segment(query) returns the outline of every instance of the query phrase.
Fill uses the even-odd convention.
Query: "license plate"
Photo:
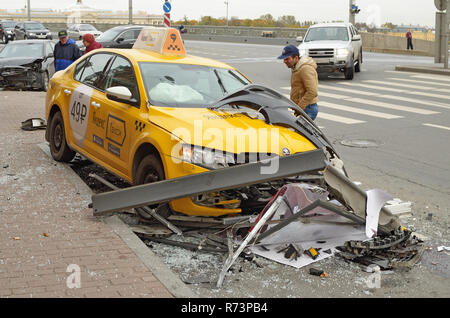
[[[44,35],[39,35],[36,37],[41,38],[45,38],[48,36]]]

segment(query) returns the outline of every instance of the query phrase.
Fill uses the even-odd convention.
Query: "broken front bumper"
[[[42,76],[42,73],[33,69],[29,67],[16,66],[14,67],[8,67],[0,68],[0,87],[28,88],[40,88]]]

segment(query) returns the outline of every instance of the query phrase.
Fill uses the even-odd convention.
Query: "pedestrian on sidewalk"
[[[65,69],[82,55],[77,45],[74,40],[68,38],[67,31],[63,30],[58,32],[59,42],[55,45],[54,50],[54,58],[55,72],[61,70]]]
[[[95,41],[95,37],[91,34],[88,33],[88,34],[83,35],[82,40],[85,47],[86,48],[83,54],[86,54],[91,51],[97,49],[103,48],[103,46],[99,43]]]
[[[412,36],[411,29],[408,29],[407,34],[406,32],[407,44],[407,50],[411,49],[412,51],[413,49],[412,40]]]
[[[291,79],[291,86],[290,99],[306,112],[306,114],[313,120],[317,117],[318,111],[318,82],[317,65],[311,57],[304,56],[300,57],[298,48],[293,45],[288,45],[283,49],[282,53],[277,59],[282,59],[286,66],[292,70]]]

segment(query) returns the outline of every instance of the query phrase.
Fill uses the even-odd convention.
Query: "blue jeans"
[[[304,110],[307,115],[313,120],[317,117],[318,111],[318,107],[317,103],[315,103],[307,106]]]

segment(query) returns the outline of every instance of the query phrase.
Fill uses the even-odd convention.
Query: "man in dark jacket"
[[[55,46],[54,50],[55,66],[55,71],[63,70],[66,68],[76,60],[83,55],[73,39],[68,38],[67,31],[63,30],[58,33],[59,41]]]

